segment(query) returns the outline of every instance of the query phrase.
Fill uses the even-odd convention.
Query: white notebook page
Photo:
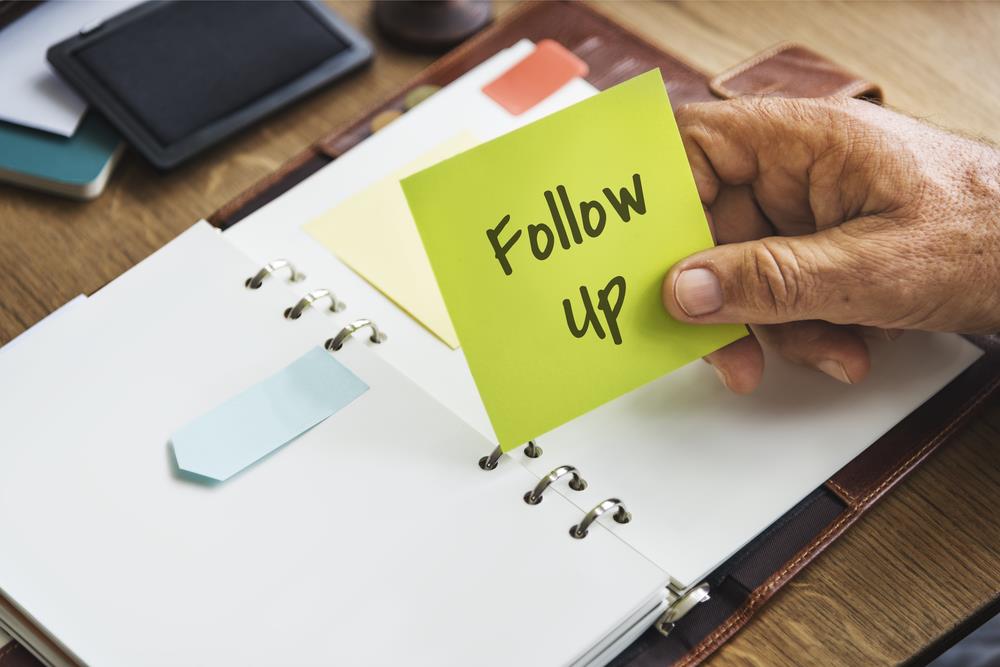
[[[771,358],[764,386],[752,397],[730,396],[700,361],[618,399],[537,439],[547,453],[535,461],[515,454],[540,476],[560,464],[577,464],[592,484],[586,492],[569,496],[582,510],[609,496],[620,496],[635,512],[637,522],[616,532],[669,573],[682,586],[693,584],[775,520],[973,362],[981,352],[958,336],[908,334],[893,344],[875,344],[872,376],[859,386],[847,387],[815,372]],[[228,230],[227,237],[260,261],[279,254],[299,258],[305,268],[349,303],[353,312],[376,318],[394,337],[376,351],[491,440],[494,436],[461,350],[452,351],[301,230],[300,226],[370,182],[384,176],[465,127],[484,139],[507,132],[527,119],[508,116],[479,89],[532,49],[525,40],[493,57],[299,185]],[[591,85],[577,79],[533,110],[532,119],[573,103],[593,93]]]
[[[363,337],[351,341],[335,356],[370,386],[370,390],[307,434],[225,483],[209,487],[174,476],[166,442],[174,429],[296,358],[340,329],[348,316],[313,310],[292,323],[280,314],[307,285],[290,289],[274,278],[253,292],[242,283],[258,267],[203,222],[91,297],[56,335],[28,338],[15,354],[0,356],[0,375],[18,380],[0,384],[1,458],[10,464],[0,468],[0,518],[6,541],[0,552],[0,590],[84,663],[100,665],[255,664],[569,664],[660,595],[668,576],[600,525],[583,541],[567,534],[582,513],[555,493],[531,507],[521,497],[538,479],[510,458],[490,473],[475,464],[489,442],[371,353]]]
[[[58,344],[69,336],[78,318],[82,316],[87,299],[85,295],[78,295],[0,348],[0,360],[9,359],[19,350],[27,349],[26,355],[34,355]],[[0,656],[4,647],[12,641],[11,635],[17,638],[22,645],[32,651],[44,662],[50,662],[57,657],[58,652],[49,651],[48,643],[43,640],[36,642],[38,646],[31,646],[35,637],[34,628],[25,625],[20,618],[5,614],[5,607],[0,600]],[[14,463],[2,457],[3,448],[0,444],[0,467]],[[5,367],[0,362],[0,369]],[[6,379],[8,375],[0,375]]]
[[[621,494],[643,529],[615,532],[662,567],[684,586],[694,584],[743,546],[981,356],[983,352],[957,335],[909,332],[894,342],[870,342],[873,360],[870,376],[858,386],[845,386],[816,371],[795,366],[768,353],[764,383],[752,396],[738,396],[725,390],[708,365],[698,361],[599,408],[539,438],[545,453],[533,460],[516,451],[512,456],[542,475],[553,462],[573,461],[592,483],[585,491],[566,496],[583,509],[614,493]]]

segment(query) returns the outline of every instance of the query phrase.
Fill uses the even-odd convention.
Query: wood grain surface
[[[881,503],[770,603],[754,622],[712,658],[716,665],[856,665],[897,663],[913,655],[1000,593],[1000,401],[993,401],[978,419]],[[135,154],[127,154],[102,197],[92,203],[78,203],[0,185],[0,344],[6,342],[79,293],[91,293],[271,171],[313,141],[385,97],[432,61],[430,57],[406,54],[383,43],[372,30],[368,2],[331,3],[376,42],[378,54],[372,68],[278,114],[190,164],[169,173],[158,173]],[[717,72],[781,40],[799,40],[883,86],[889,104],[932,122],[1000,142],[1000,4],[801,3],[686,3],[616,2],[601,5],[607,13],[707,72]],[[497,3],[498,14],[509,10],[509,3]]]

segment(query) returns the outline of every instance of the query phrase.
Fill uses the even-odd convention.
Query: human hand
[[[1000,329],[1000,153],[993,148],[866,102],[846,99],[796,100],[765,98],[688,105],[677,112],[677,120],[702,200],[719,246],[688,257],[671,268],[663,283],[663,304],[674,318],[688,323],[749,323],[754,334],[706,356],[729,389],[744,394],[758,386],[765,366],[759,341],[772,346],[792,362],[812,366],[845,383],[859,382],[868,373],[870,361],[863,335],[894,337],[906,329],[987,333]]]

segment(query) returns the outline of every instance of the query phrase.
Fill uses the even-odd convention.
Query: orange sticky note
[[[514,115],[518,115],[530,109],[566,84],[575,77],[585,77],[589,72],[588,65],[556,41],[546,39],[538,43],[534,51],[495,80],[483,87],[483,92]]]

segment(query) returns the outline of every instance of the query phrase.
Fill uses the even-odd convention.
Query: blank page
[[[534,461],[516,452],[515,457],[538,473],[554,460],[571,461],[588,474],[589,489],[567,497],[582,508],[611,493],[620,494],[642,525],[641,530],[615,532],[685,585],[693,584],[756,536],[979,358],[981,350],[957,335],[909,332],[894,342],[870,342],[873,359],[871,374],[860,385],[846,386],[814,370],[796,366],[768,353],[764,384],[750,396],[736,396],[722,386],[709,366],[699,361],[634,391],[539,438],[546,452]]]
[[[371,389],[311,431],[223,484],[205,485],[176,476],[166,445],[171,432],[201,413],[284,366],[361,314],[308,311],[296,322],[281,316],[305,287],[290,289],[276,276],[254,291],[242,284],[258,267],[202,222],[83,303],[71,331],[27,339],[14,354],[0,356],[0,376],[17,380],[0,385],[0,457],[0,512],[5,538],[0,554],[0,589],[87,665],[248,664],[555,664],[571,662],[662,593],[667,575],[600,525],[584,540],[571,539],[567,531],[582,513],[556,493],[531,507],[521,497],[538,479],[509,458],[496,471],[484,472],[475,463],[492,445],[372,353],[361,335],[335,354]]]

